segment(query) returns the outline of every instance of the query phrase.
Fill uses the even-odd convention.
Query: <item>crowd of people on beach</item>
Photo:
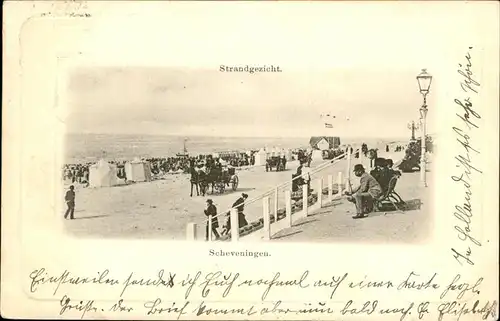
[[[145,160],[149,162],[151,166],[151,171],[153,175],[156,175],[164,173],[175,172],[186,172],[189,167],[189,158],[185,157],[175,157],[161,158],[156,157],[152,158],[146,158]]]
[[[78,183],[82,184],[88,182],[89,178],[89,167],[93,164],[91,163],[85,163],[83,164],[65,164],[63,168],[63,179],[71,181],[71,183]]]
[[[189,173],[190,165],[194,163],[197,164],[204,164],[214,158],[224,162],[233,167],[239,167],[253,165],[255,162],[254,150],[251,155],[244,153],[239,153],[225,154],[215,157],[211,154],[202,154],[194,157],[182,156],[163,158],[150,158],[144,159],[151,164],[151,170],[153,175],[164,174],[174,172],[178,172]]]
[[[63,167],[63,180],[71,182],[73,184],[77,183],[80,184],[88,184],[89,180],[90,172],[90,167],[96,162],[85,162],[87,163],[65,164]],[[125,166],[126,161],[115,161],[113,160],[108,162],[117,166],[117,178],[126,178],[124,164]]]
[[[253,166],[255,163],[255,153],[258,151],[251,151],[250,155],[246,153],[235,152],[227,153],[222,153],[216,157],[211,154],[201,154],[196,156],[180,155],[172,157],[151,157],[142,159],[150,164],[151,174],[156,177],[171,173],[189,173],[191,164],[204,165],[213,159],[217,159],[218,161],[233,167]],[[82,163],[65,164],[63,167],[63,179],[72,183],[85,184],[89,183],[90,167],[97,162],[86,162]],[[117,177],[121,179],[126,179],[125,164],[127,160],[110,160],[109,163],[117,166]]]

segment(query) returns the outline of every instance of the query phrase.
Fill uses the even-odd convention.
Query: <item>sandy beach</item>
[[[234,201],[243,193],[247,193],[251,199],[260,195],[277,185],[291,179],[291,175],[297,170],[298,162],[287,163],[287,170],[282,172],[266,172],[264,167],[253,167],[236,171],[239,178],[239,185],[236,191],[229,189],[222,194],[209,194],[204,197],[194,195],[190,197],[189,175],[181,174],[167,175],[166,179],[120,186],[99,188],[77,188],[75,219],[65,221],[68,231],[78,236],[134,238],[159,238],[171,240],[185,240],[186,227],[189,222],[202,223],[205,217],[203,211],[206,207],[206,200],[211,197],[220,212],[229,209]],[[263,205],[259,202],[247,206],[245,212],[248,220],[258,219]],[[221,226],[225,221],[225,217],[218,220]],[[312,167],[323,162],[312,162]]]

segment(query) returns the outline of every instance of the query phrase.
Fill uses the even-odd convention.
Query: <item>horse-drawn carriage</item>
[[[284,171],[286,168],[286,161],[284,157],[276,156],[272,156],[266,160],[266,172],[271,171],[274,167],[276,170],[277,171]]]
[[[235,172],[235,167],[212,167],[207,173],[201,172],[199,174],[198,180],[200,188],[202,195],[204,195],[208,192],[208,188],[211,184],[212,188],[212,195],[215,191],[215,193],[221,194],[225,192],[226,187],[231,187],[233,191],[236,191],[239,183],[239,179]]]

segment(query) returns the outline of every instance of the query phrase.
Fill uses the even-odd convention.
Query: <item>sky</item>
[[[187,10],[157,9],[158,17],[145,18],[140,15],[121,15],[88,25],[78,34],[73,29],[70,36],[77,43],[86,63],[81,66],[76,65],[66,74],[64,108],[67,112],[67,131],[75,133],[116,133],[160,135],[263,136],[303,137],[321,135],[352,137],[407,137],[411,134],[406,124],[413,120],[417,121],[422,100],[416,78],[423,67],[434,76],[429,96],[428,133],[437,129],[436,110],[446,106],[440,106],[451,83],[446,81],[456,69],[456,57],[464,52],[463,42],[473,30],[463,29],[462,38],[449,36],[466,10],[458,10],[447,22],[441,13],[448,13],[448,6],[436,6],[434,10],[411,4],[403,6],[363,5],[364,11],[353,5],[322,6],[305,3],[288,6],[286,12],[275,6],[264,7],[245,5],[211,7],[211,14],[207,16],[203,6]],[[229,65],[279,65],[283,73],[219,73],[220,64]],[[333,129],[326,129],[320,114],[336,115],[332,120]],[[258,24],[251,18],[253,14],[259,17]]]
[[[418,109],[422,100],[415,77],[419,70],[384,72],[372,70],[339,69],[274,73],[223,73],[213,69],[159,68],[141,67],[97,67],[78,69],[71,74],[67,89],[69,113],[67,121],[68,131],[74,133],[99,133],[122,134],[240,136],[276,136],[297,137],[329,134],[353,137],[402,137],[408,135],[407,123],[419,117]],[[333,128],[325,129],[324,122],[332,124]],[[327,114],[331,117],[320,117]]]

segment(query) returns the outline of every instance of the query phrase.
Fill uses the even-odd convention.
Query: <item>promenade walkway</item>
[[[277,242],[281,241],[290,242],[348,242],[352,243],[359,242],[379,243],[383,242],[398,243],[414,243],[425,241],[430,234],[433,215],[432,210],[432,175],[428,175],[428,187],[421,187],[419,183],[419,172],[413,173],[404,173],[398,183],[396,190],[408,204],[408,208],[402,213],[390,210],[386,212],[375,212],[362,219],[351,219],[356,212],[353,204],[344,199],[336,200],[320,209],[311,213],[305,218],[296,221],[292,227],[280,231],[272,236],[272,241]]]

